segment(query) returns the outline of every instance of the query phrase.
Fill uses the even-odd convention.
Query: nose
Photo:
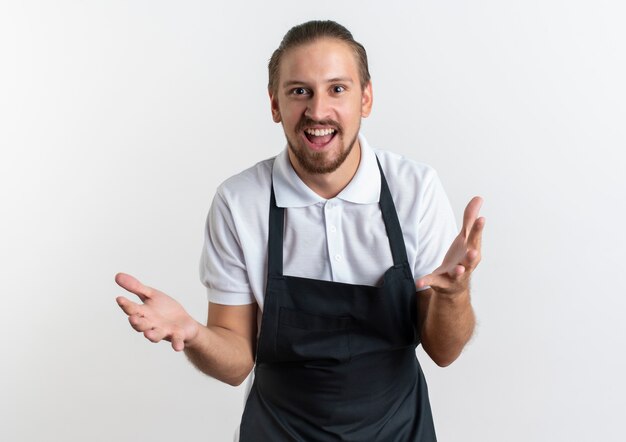
[[[315,121],[321,121],[330,118],[330,99],[321,93],[314,94],[309,100],[306,111],[305,116]]]

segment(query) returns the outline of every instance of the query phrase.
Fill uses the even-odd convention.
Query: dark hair
[[[278,88],[278,84],[279,68],[282,57],[287,50],[294,47],[313,42],[322,38],[332,38],[340,40],[347,43],[354,51],[359,67],[359,71],[361,87],[364,88],[370,80],[366,50],[361,44],[355,41],[350,31],[341,25],[333,21],[321,21],[317,20],[307,22],[293,27],[286,33],[277,49],[273,53],[268,66],[269,76],[268,87],[271,92],[275,93]]]

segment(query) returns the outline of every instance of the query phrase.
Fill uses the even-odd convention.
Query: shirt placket
[[[342,236],[342,220],[343,206],[339,200],[328,200],[324,206],[325,222],[328,255],[331,271],[333,281],[346,281],[347,273],[344,245],[344,239]]]

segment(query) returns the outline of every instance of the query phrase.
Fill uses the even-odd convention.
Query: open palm
[[[444,258],[442,264],[434,271],[415,282],[418,289],[428,285],[437,292],[445,294],[453,294],[460,293],[468,288],[471,273],[480,262],[481,252],[481,241],[483,228],[485,224],[485,217],[478,218],[478,214],[483,202],[482,198],[477,196],[470,201],[464,211],[463,226],[460,232],[452,243]]]
[[[143,332],[144,336],[152,342],[158,342],[164,340],[171,342],[173,348],[177,351],[183,350],[186,342],[196,337],[198,333],[198,324],[184,309],[177,301],[160,291],[144,285],[130,275],[122,273],[118,273],[115,278],[117,284],[128,291],[138,296],[143,304],[135,303],[122,296],[116,298],[117,303],[128,316],[129,323],[137,332]]]

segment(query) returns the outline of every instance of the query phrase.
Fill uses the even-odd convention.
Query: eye
[[[292,92],[293,95],[304,95],[308,92],[307,91],[305,88],[299,87],[292,90]]]
[[[338,85],[334,86],[333,87],[333,92],[338,93],[344,92],[346,90],[344,86]]]

